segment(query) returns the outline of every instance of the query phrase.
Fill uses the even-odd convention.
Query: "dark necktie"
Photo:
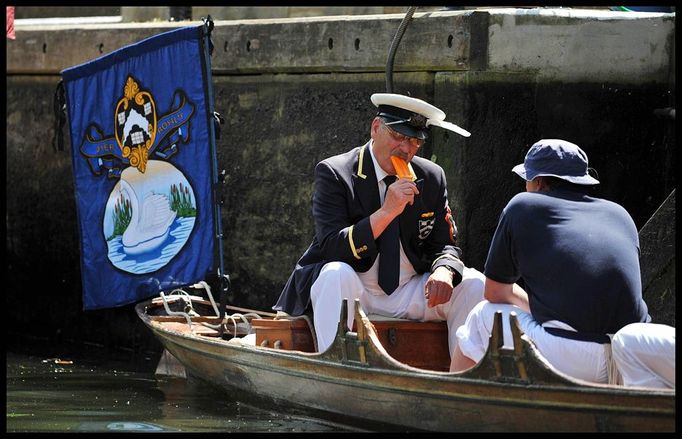
[[[397,216],[389,225],[380,236],[378,240],[379,254],[379,284],[386,294],[389,295],[397,288],[399,281],[399,256],[400,252],[399,235],[399,219]],[[386,184],[386,191],[388,190],[388,186],[396,180],[396,176],[388,175],[383,180]]]

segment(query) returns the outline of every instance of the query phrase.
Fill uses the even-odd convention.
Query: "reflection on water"
[[[240,395],[232,395],[194,379],[156,378],[152,370],[141,371],[129,364],[108,361],[78,360],[59,358],[42,358],[21,354],[7,353],[7,432],[105,432],[110,431],[133,432],[172,431],[187,432],[308,432],[349,431],[355,429],[326,421],[297,415],[279,413],[240,402]]]

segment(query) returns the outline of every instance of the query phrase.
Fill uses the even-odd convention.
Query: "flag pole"
[[[224,182],[224,172],[219,174],[218,169],[218,165],[216,141],[216,126],[221,120],[220,115],[214,111],[214,105],[211,66],[211,57],[213,50],[213,45],[210,39],[210,34],[214,27],[213,20],[209,14],[205,19],[202,27],[203,33],[204,67],[206,72],[207,84],[208,111],[210,144],[212,159],[212,192],[214,204],[213,209],[214,213],[215,237],[217,239],[218,255],[218,282],[220,289],[220,303],[219,316],[222,322],[225,312],[227,299],[227,295],[230,285],[229,275],[225,274],[224,264],[223,237],[221,217],[222,193],[220,187]],[[221,324],[221,337],[223,326]]]

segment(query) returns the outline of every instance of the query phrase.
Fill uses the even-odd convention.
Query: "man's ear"
[[[541,191],[545,191],[550,189],[547,179],[543,176],[539,176],[537,177],[536,177],[538,185],[538,190]]]
[[[380,117],[375,117],[372,122],[371,127],[371,137],[374,138],[378,131],[381,127],[381,122],[379,118]]]

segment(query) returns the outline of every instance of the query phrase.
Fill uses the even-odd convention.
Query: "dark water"
[[[77,358],[71,357],[47,357],[34,354],[7,352],[6,432],[98,432],[121,431],[228,432],[317,432],[358,431],[356,428],[298,414],[288,414],[243,402],[249,399],[213,387],[197,379],[157,378],[154,374],[157,358],[148,357],[134,361],[121,361],[95,353]]]

